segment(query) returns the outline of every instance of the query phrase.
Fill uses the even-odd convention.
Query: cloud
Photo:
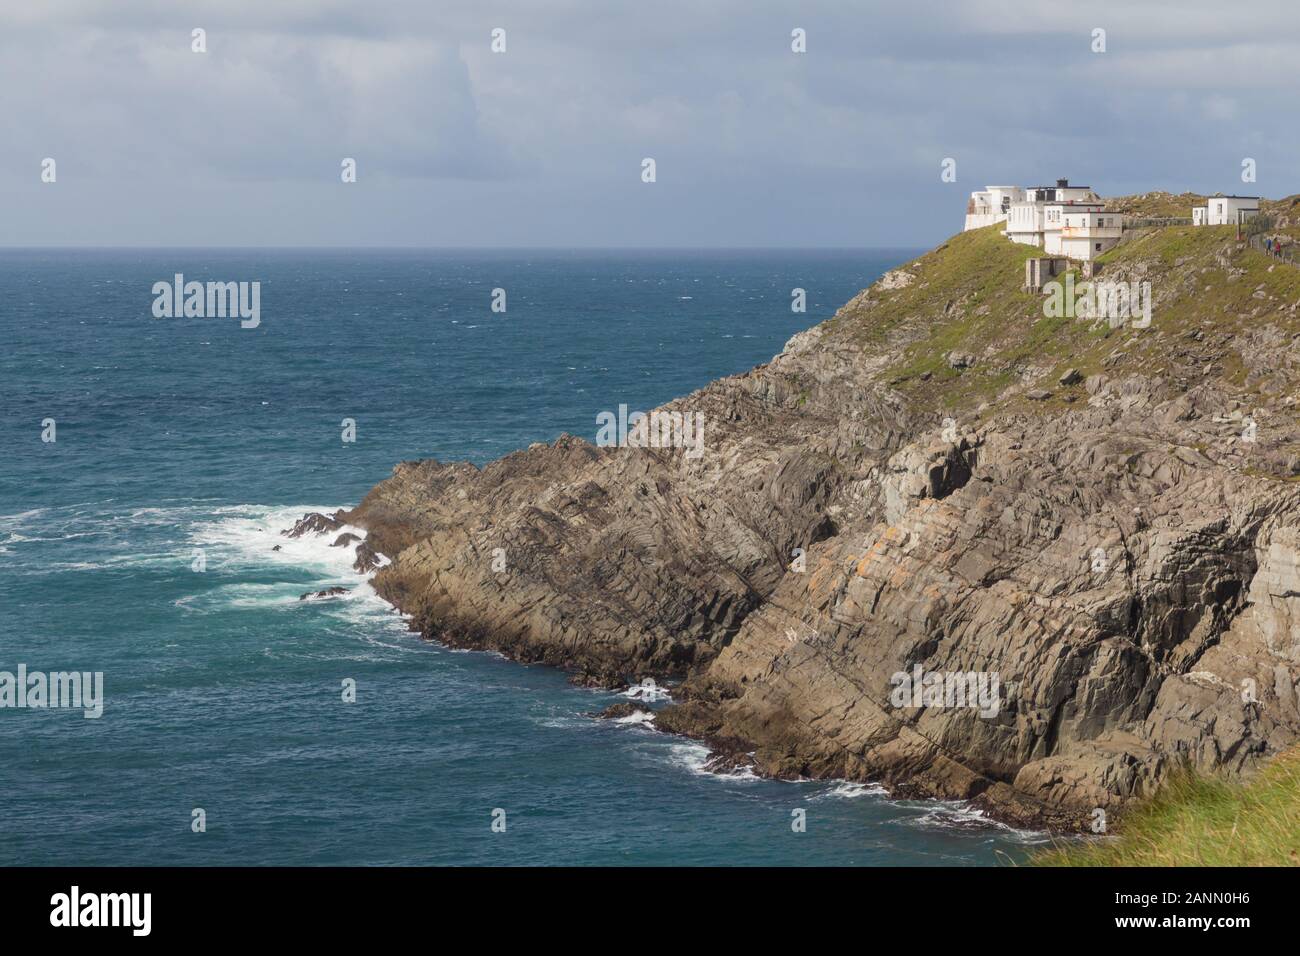
[[[1110,193],[1151,188],[1229,190],[1246,154],[1259,160],[1259,191],[1280,196],[1300,188],[1286,176],[1300,136],[1286,119],[1300,66],[1300,13],[1288,2],[1263,2],[1227,13],[1218,2],[1182,3],[1175,18],[1158,2],[1042,3],[978,0],[958,5],[717,0],[614,4],[587,0],[356,3],[351,0],[203,0],[181,6],[169,1],[57,0],[0,9],[1,242],[580,245],[929,245],[959,226],[965,193],[986,183],[1073,178]],[[57,157],[61,181],[51,188],[39,184],[39,159]],[[938,163],[947,155],[958,159],[958,183],[941,183]],[[640,161],[647,155],[658,161],[659,183],[640,183]],[[359,183],[339,183],[341,158],[357,158]],[[190,53],[190,30],[207,29],[209,53]],[[808,53],[790,52],[790,30],[807,30]],[[508,53],[490,51],[492,28],[507,29]],[[1107,53],[1091,53],[1091,31],[1107,30]]]

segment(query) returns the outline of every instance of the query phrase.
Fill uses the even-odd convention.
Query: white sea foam
[[[921,804],[910,801],[910,805],[925,808],[925,812],[913,819],[914,825],[921,827],[988,827],[1007,830],[1011,828],[999,822],[992,820],[981,810],[962,801],[935,801]]]
[[[1017,828],[993,819],[982,810],[964,801],[946,801],[900,801],[894,805],[901,807],[922,810],[921,814],[907,821],[910,825],[925,829],[946,829],[985,830],[1012,837],[1020,842],[1029,844],[1044,842],[1051,838],[1046,832]]]
[[[253,584],[246,583],[225,585],[211,591],[204,595],[208,603],[229,608],[260,609],[279,605],[294,606],[299,605],[300,586],[277,584]]]
[[[347,577],[352,571],[357,541],[345,547],[330,547],[340,534],[351,533],[364,540],[365,533],[362,529],[346,525],[325,534],[306,534],[298,538],[283,536],[278,532],[290,527],[308,512],[332,513],[336,508],[309,506],[271,507],[261,506],[245,506],[227,511],[215,520],[199,521],[191,527],[188,537],[190,545],[204,550],[211,560],[213,554],[236,566],[252,565],[256,566],[277,565],[300,567]]]
[[[12,514],[0,515],[0,530],[10,530],[28,525],[31,522],[48,512],[48,508],[37,508],[26,511]]]
[[[178,566],[189,560],[188,556],[164,552],[151,552],[149,553],[132,553],[106,556],[99,560],[64,562],[43,562],[26,570],[19,570],[20,574],[42,575],[52,573],[71,571],[110,571],[128,568],[133,569],[151,567],[164,568]]]
[[[390,630],[406,630],[405,620],[373,590],[368,575],[355,571],[356,549],[367,533],[359,527],[344,525],[333,531],[294,538],[279,534],[309,512],[332,513],[338,508],[309,505],[278,507],[248,505],[213,510],[217,516],[194,522],[187,533],[188,547],[203,550],[209,570],[220,570],[226,573],[272,569],[311,573],[313,579],[305,584],[301,579],[271,584],[232,583],[174,603],[195,611],[207,607],[263,608],[279,605],[313,608],[369,629],[379,623]],[[337,586],[348,588],[348,592],[323,600],[300,600],[302,594]],[[334,540],[348,532],[359,539],[345,546],[333,547]]]
[[[8,540],[13,543],[24,542],[30,542],[37,543],[63,541],[89,537],[108,537],[113,533],[107,529],[94,531],[74,532],[49,537],[29,536],[13,533]]]
[[[687,770],[694,774],[713,776],[706,768],[710,751],[707,747],[691,742],[677,742],[670,747],[668,753],[669,759],[674,765]]]
[[[686,770],[695,775],[723,782],[750,782],[762,779],[749,767],[740,768],[732,771],[722,772],[710,769],[710,750],[705,746],[692,742],[673,742],[668,751],[668,759],[673,765]]]
[[[613,722],[622,725],[632,725],[645,726],[652,725],[655,719],[655,714],[648,711],[638,711],[623,717],[615,718]]]
[[[634,700],[645,702],[654,702],[672,699],[668,689],[649,680],[648,682],[633,685],[622,692],[621,696]]]
[[[240,508],[219,507],[188,501],[183,505],[142,508],[125,511],[120,508],[104,507],[113,503],[111,499],[101,502],[92,502],[55,508],[42,508],[11,515],[0,516],[0,532],[25,532],[15,537],[15,541],[45,543],[92,537],[106,537],[127,541],[135,528],[150,528],[178,529],[188,525],[196,519],[226,512],[244,510]]]
[[[538,726],[550,729],[583,729],[590,726],[590,722],[576,715],[566,716],[532,717],[531,721]]]
[[[27,573],[98,572],[148,568],[189,570],[197,549],[202,551],[207,572],[236,578],[257,572],[258,583],[221,580],[204,582],[215,586],[172,602],[180,609],[201,613],[227,608],[262,608],[312,603],[371,627],[381,620],[387,628],[406,629],[401,617],[372,590],[367,577],[353,570],[359,540],[345,547],[330,547],[338,536],[348,531],[363,541],[366,532],[348,525],[326,534],[290,538],[279,533],[310,511],[332,513],[334,508],[311,505],[277,507],[180,500],[144,507],[114,507],[112,499],[54,508],[39,508],[0,517],[0,554],[20,553],[34,545],[86,539],[90,551],[78,540],[76,561],[40,561]],[[335,586],[350,588],[349,592],[326,602],[298,602],[302,593]],[[285,570],[282,583],[266,583],[267,571]]]
[[[831,798],[854,799],[869,796],[885,796],[889,793],[884,787],[876,783],[859,783],[846,781],[839,784],[821,796],[825,798]]]

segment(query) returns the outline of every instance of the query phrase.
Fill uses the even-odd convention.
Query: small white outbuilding
[[[1208,199],[1206,207],[1193,207],[1193,225],[1240,225],[1251,217],[1259,213],[1259,197],[1250,196],[1218,195]],[[1200,210],[1205,211],[1198,217]]]

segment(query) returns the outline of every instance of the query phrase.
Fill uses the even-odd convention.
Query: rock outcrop
[[[1183,260],[1128,243],[1105,268],[1154,280],[1157,305],[1151,329],[1103,329],[1072,321],[1042,332],[1038,300],[1019,290],[1024,251],[985,230],[957,237],[857,297],[828,322],[795,336],[772,362],[663,406],[705,416],[705,453],[697,458],[671,448],[601,448],[569,435],[478,468],[465,463],[403,462],[354,509],[326,520],[367,529],[364,548],[393,557],[372,582],[428,638],[566,667],[580,680],[612,687],[650,677],[682,681],[656,726],[707,741],[722,767],[750,763],[763,775],[880,780],[908,794],[975,800],[1005,820],[1067,828],[1087,826],[1096,807],[1116,811],[1182,765],[1241,774],[1300,739],[1300,489],[1289,466],[1300,449],[1295,397],[1300,377],[1300,279],[1269,274],[1263,300],[1225,294],[1188,320],[1185,297],[1252,282],[1263,258],[1205,230],[1180,244]],[[1006,271],[1004,297],[990,300],[988,269]]]
[[[299,601],[317,600],[340,596],[349,592],[350,588],[339,586],[334,586],[313,592],[305,592],[299,597]]]
[[[306,515],[294,524],[292,528],[281,531],[281,535],[293,538],[299,538],[308,534],[321,534],[338,530],[344,523],[340,518],[338,513],[332,516],[325,515],[317,512],[313,512]]]

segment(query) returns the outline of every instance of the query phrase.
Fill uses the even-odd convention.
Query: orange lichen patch
[[[834,561],[824,560],[819,563],[808,577],[807,590],[810,596],[821,597],[829,597],[836,589],[841,573],[841,569]]]
[[[920,563],[910,558],[902,557],[895,562],[891,572],[888,577],[888,583],[891,588],[901,590],[905,588],[909,582],[916,578]]]
[[[903,547],[910,538],[912,533],[896,525],[888,527],[875,541],[865,555],[861,558],[856,567],[855,572],[859,577],[869,577],[867,567],[873,561],[884,556],[886,552]]]

